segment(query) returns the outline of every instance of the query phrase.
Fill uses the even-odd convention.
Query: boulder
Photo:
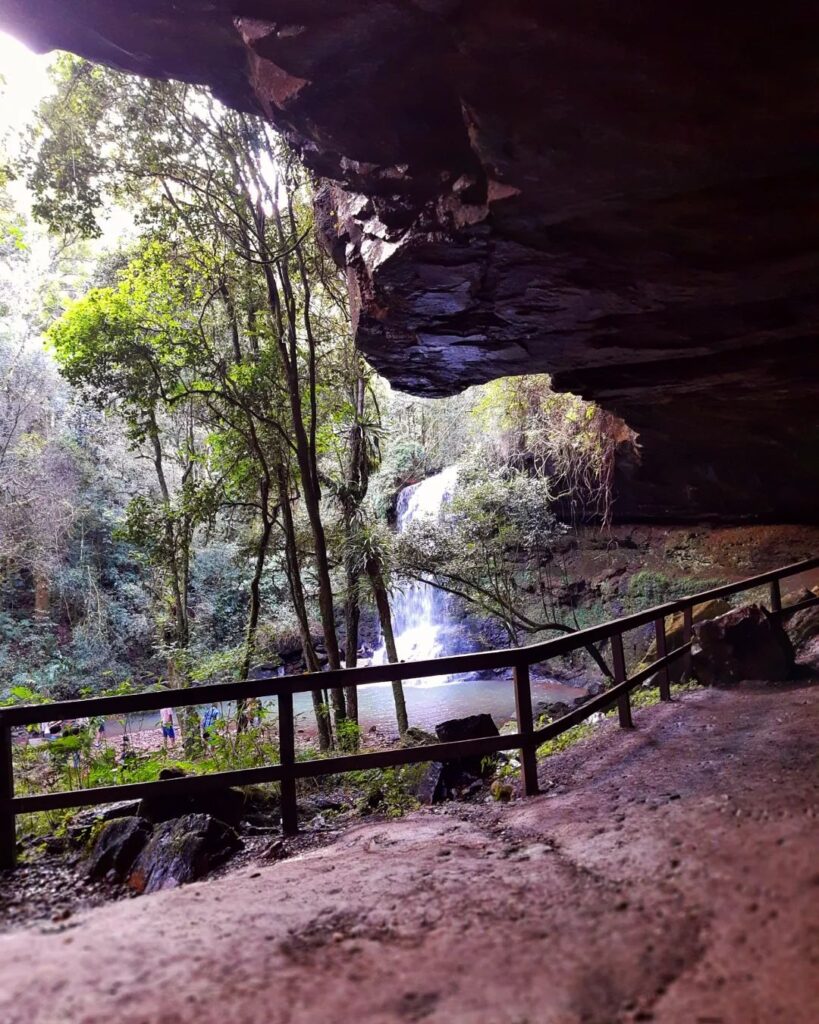
[[[423,805],[428,805],[441,802],[446,796],[444,784],[445,765],[440,762],[433,762],[428,764],[416,766],[419,770],[416,779],[408,785],[408,792]]]
[[[175,794],[145,797],[140,801],[138,814],[154,823],[160,823],[186,815],[209,815],[230,825],[236,825],[241,819],[246,808],[246,796],[241,790],[229,788],[216,789],[197,794]],[[165,780],[186,776],[185,771],[176,767],[161,770],[159,780]]]
[[[796,612],[784,620],[785,629],[796,651],[801,651],[819,635],[819,603]],[[783,600],[783,607],[819,597],[819,587],[797,594],[792,601]]]
[[[90,852],[86,865],[88,873],[94,879],[104,878],[113,872],[113,877],[121,881],[125,879],[138,855],[142,852],[152,832],[152,824],[144,818],[133,816],[113,819],[104,824],[97,837]]]
[[[496,736],[500,734],[490,714],[478,714],[461,718],[448,720],[435,726],[436,736],[440,742],[450,742]],[[482,777],[485,773],[485,758],[480,756],[455,759],[445,762],[440,785],[449,793],[472,780]]]
[[[791,676],[794,666],[794,653],[790,642],[779,620],[770,616],[760,605],[753,604],[732,611],[715,619],[700,623],[694,629],[694,645],[692,651],[693,670],[696,677],[703,685],[730,687],[744,680],[783,681]]]
[[[693,611],[693,623],[700,623],[714,619],[731,611],[731,605],[723,599],[713,599],[695,607]],[[666,638],[667,648],[669,652],[683,644],[684,613],[678,612],[666,618]],[[672,662],[668,667],[669,678],[671,682],[679,682],[683,680],[684,664],[683,658],[679,658]],[[643,660],[647,665],[658,659],[656,641],[655,639],[649,647]]]
[[[134,862],[127,879],[129,887],[138,893],[149,893],[162,889],[173,888],[200,878],[235,854],[243,846],[234,830],[224,823],[206,814],[187,814],[174,820],[166,821],[157,826]]]

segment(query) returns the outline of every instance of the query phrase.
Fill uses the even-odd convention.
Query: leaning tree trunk
[[[309,620],[301,578],[298,551],[295,538],[295,530],[290,502],[287,472],[284,466],[279,466],[277,472],[277,480],[279,491],[285,540],[286,569],[291,597],[298,624],[303,653],[307,670],[312,673],[317,673],[320,669],[310,631]],[[332,748],[332,734],[330,721],[321,689],[311,691],[312,701],[316,719],[320,751],[326,751]]]
[[[243,657],[240,669],[240,680],[246,680],[249,676],[256,648],[256,640],[261,607],[261,583],[273,526],[273,522],[268,509],[269,485],[263,480],[261,487],[262,509],[262,531],[257,547],[254,571],[250,586],[250,600]],[[249,723],[246,711],[246,700],[237,701],[237,731],[243,731]]]
[[[395,643],[389,599],[380,562],[375,556],[370,556],[366,562],[366,570],[371,582],[384,638],[387,657],[390,664],[395,664],[399,660]],[[392,686],[399,734],[403,736],[408,728],[408,721],[405,698],[402,684],[400,680],[392,680]]]

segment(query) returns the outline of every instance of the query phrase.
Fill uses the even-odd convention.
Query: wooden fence
[[[686,659],[685,671],[690,670],[692,626],[697,605],[769,585],[771,613],[782,615],[780,580],[819,567],[819,556],[554,639],[524,647],[410,662],[208,685],[192,688],[0,708],[0,868],[12,868],[16,860],[15,817],[20,814],[94,805],[149,796],[196,794],[222,787],[276,782],[280,785],[283,833],[294,834],[297,830],[296,780],[354,771],[493,754],[502,750],[519,749],[525,795],[538,794],[536,750],[541,743],[557,736],[595,714],[617,705],[621,727],[632,727],[630,691],[656,675],[662,700],[670,700],[669,665],[678,658]],[[277,696],[281,763],[205,775],[15,797],[11,729],[50,720],[130,714],[172,707]],[[442,675],[483,672],[501,669],[512,669],[518,731],[512,734],[367,753],[296,761],[293,695],[321,688],[357,686]],[[543,728],[534,729],[529,668],[549,659],[609,640],[614,679],[611,688]],[[653,623],[657,642],[657,659],[647,667],[627,677],[622,634]],[[683,613],[682,643],[670,652],[666,648],[666,617]],[[787,608],[786,614],[819,601],[815,599]]]

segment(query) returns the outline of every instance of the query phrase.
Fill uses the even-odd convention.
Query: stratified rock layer
[[[320,228],[338,261],[348,267],[358,338],[370,360],[400,388],[439,395],[506,373],[549,371],[558,386],[595,398],[624,417],[640,434],[642,461],[619,483],[618,512],[630,516],[814,517],[819,510],[819,344],[819,240],[817,148],[819,6],[806,0],[753,4],[611,2],[448,0],[183,0],[175,5],[143,0],[124,7],[97,0],[78,5],[53,0],[0,0],[0,21],[40,48],[60,46],[132,71],[209,83],[230,104],[266,112],[327,182],[319,200]]]

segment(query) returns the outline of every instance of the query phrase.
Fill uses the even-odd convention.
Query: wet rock
[[[435,726],[435,733],[439,742],[452,742],[485,737],[498,736],[498,730],[491,715],[484,713],[448,720]]]
[[[134,862],[145,846],[152,832],[152,825],[146,819],[134,816],[115,819],[104,825],[95,841],[87,862],[87,869],[89,876],[95,879],[122,880],[126,877]]]
[[[145,797],[139,802],[138,814],[154,823],[160,823],[187,815],[209,815],[230,825],[238,825],[246,808],[246,795],[238,789],[224,788],[196,794],[175,794]],[[184,777],[186,773],[182,769],[170,768],[160,771],[160,780]]]
[[[770,616],[761,606],[755,604],[734,610],[716,619],[701,623],[694,628],[693,670],[696,677],[704,685],[728,687],[745,680],[783,681],[791,676],[794,666],[794,654],[792,645],[779,620]]]
[[[281,675],[281,666],[270,663],[262,663],[252,667],[249,671],[247,678],[251,680],[255,680],[264,679]]]
[[[196,880],[224,862],[240,849],[242,844],[231,827],[207,814],[187,814],[176,819],[166,821],[158,825],[135,861],[127,879],[129,887],[139,893],[150,893],[161,889],[172,888]]]

